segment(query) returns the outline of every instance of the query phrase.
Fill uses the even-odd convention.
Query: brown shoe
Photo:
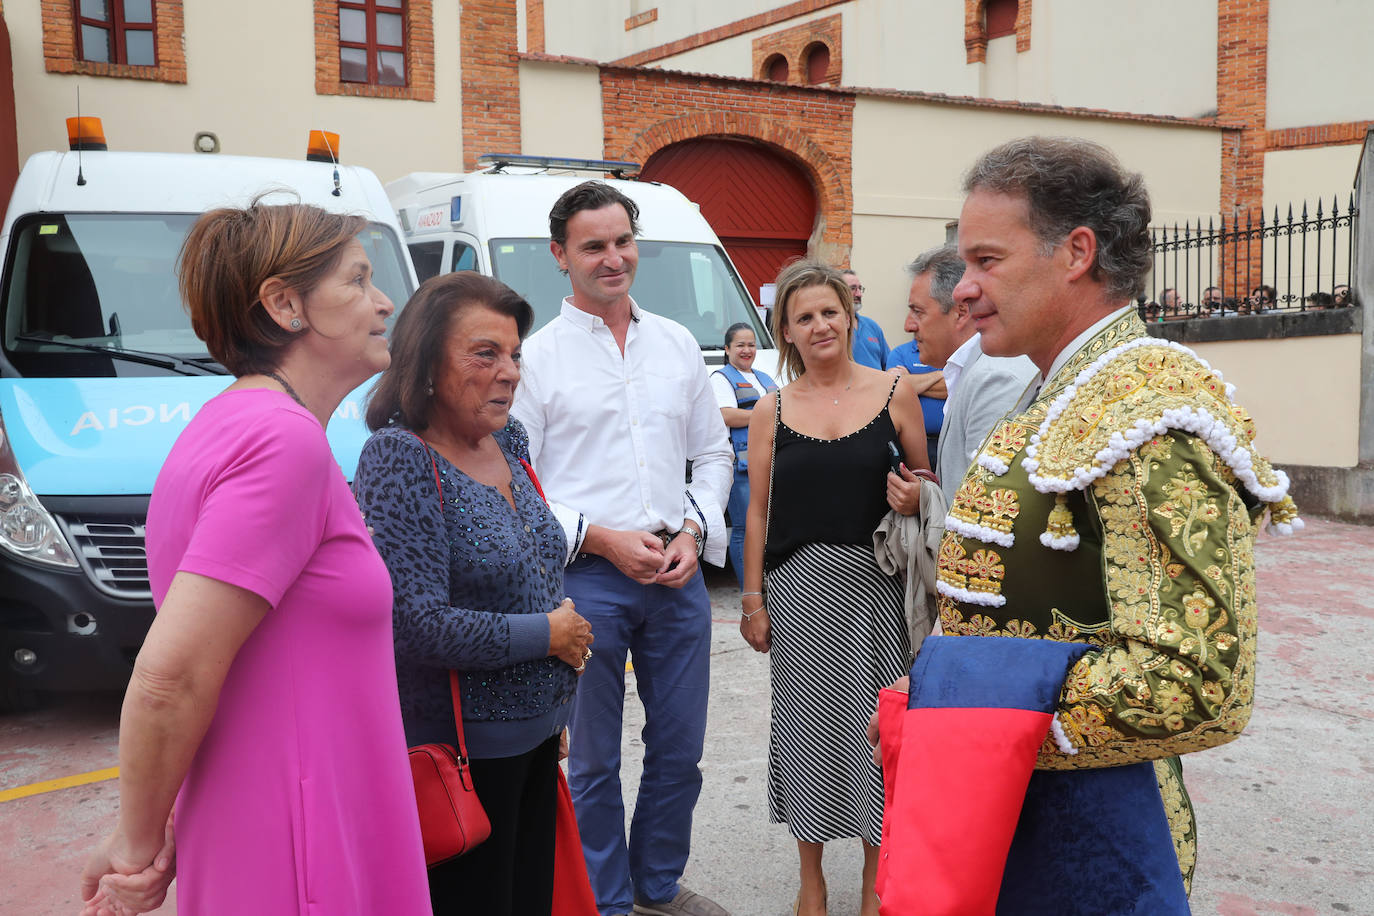
[[[680,886],[679,892],[672,900],[655,903],[643,903],[636,901],[633,912],[642,916],[731,916],[726,910],[708,898]]]

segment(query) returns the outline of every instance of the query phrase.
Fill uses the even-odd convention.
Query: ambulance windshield
[[[34,214],[15,223],[5,272],[3,341],[6,358],[21,375],[45,377],[126,375],[165,375],[172,361],[126,358],[128,353],[165,355],[192,362],[211,363],[204,345],[196,336],[180,299],[175,268],[181,246],[197,214]],[[399,241],[385,227],[371,223],[359,236],[374,267],[374,283],[400,307],[409,298],[411,283]]]
[[[719,248],[708,244],[638,240],[639,262],[631,293],[636,303],[650,312],[672,319],[688,328],[704,350],[723,350],[724,331],[739,321],[753,326],[761,347],[771,347],[770,339],[743,287]],[[535,331],[559,313],[563,298],[571,294],[570,282],[560,272],[550,251],[548,239],[507,238],[491,240],[491,257],[495,276],[521,294],[535,310]]]

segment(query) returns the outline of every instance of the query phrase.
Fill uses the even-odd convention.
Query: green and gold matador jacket
[[[1194,857],[1192,811],[1178,776],[1176,755],[1219,745],[1236,737],[1248,720],[1253,698],[1257,624],[1253,549],[1256,530],[1267,510],[1273,527],[1286,533],[1302,525],[1287,494],[1288,479],[1253,450],[1254,425],[1216,372],[1186,347],[1149,337],[1132,311],[1108,325],[1070,358],[1025,411],[1000,422],[985,440],[950,509],[939,555],[940,620],[947,635],[1007,636],[1090,643],[1094,647],[1072,667],[1060,696],[1056,731],[1041,749],[1037,767],[1055,769],[1103,767],[1154,759],[1182,870],[1190,876]]]

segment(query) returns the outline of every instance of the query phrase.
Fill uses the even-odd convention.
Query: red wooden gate
[[[757,305],[760,285],[773,282],[782,266],[795,258],[805,256],[816,218],[816,199],[810,180],[801,168],[767,147],[749,141],[718,138],[682,141],[659,150],[646,164],[640,177],[669,184],[700,205],[701,211],[723,243]]]
[[[19,171],[16,110],[10,34],[2,12],[0,12],[0,213],[6,207]]]

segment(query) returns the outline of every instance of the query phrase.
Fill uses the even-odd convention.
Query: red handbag
[[[458,749],[446,744],[432,743],[409,748],[409,757],[419,815],[426,866],[430,867],[466,853],[487,839],[491,832],[490,822],[474,789],[465,745],[457,673],[449,671],[457,729]]]
[[[434,743],[411,747],[408,751],[417,804],[426,864],[430,867],[466,853],[487,839],[491,832],[490,822],[474,789],[465,743],[458,676],[450,669],[449,676],[458,743],[457,749],[447,744]],[[430,457],[442,516],[443,512],[442,491],[436,462],[428,444],[416,434]]]

